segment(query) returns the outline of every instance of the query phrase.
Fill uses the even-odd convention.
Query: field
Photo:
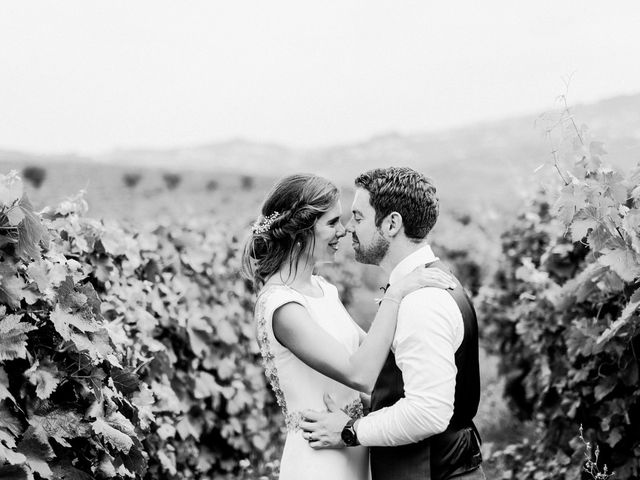
[[[64,162],[41,166],[46,169],[46,179],[38,189],[27,183],[29,197],[37,210],[49,205],[55,205],[83,189],[89,206],[88,216],[108,222],[114,221],[143,229],[154,228],[158,225],[170,225],[179,218],[210,216],[223,229],[230,229],[241,239],[259,210],[263,197],[273,183],[273,178],[223,173],[188,171],[182,172],[153,169],[133,169],[108,165]],[[492,450],[507,443],[519,430],[519,423],[510,416],[502,395],[503,382],[498,374],[497,359],[482,351],[481,362],[483,392],[478,421],[481,432],[487,432],[484,439],[485,457],[489,456]],[[449,219],[445,210],[434,234],[440,243],[447,243],[451,249],[469,248],[482,261],[486,276],[491,272],[491,261],[498,256],[497,238],[490,239],[491,227],[481,230]],[[338,256],[340,261],[354,264],[360,283],[353,291],[353,300],[348,308],[355,320],[366,330],[375,313],[375,301],[379,286],[385,283],[384,274],[376,268],[356,264],[347,241]],[[342,199],[346,222],[353,194],[351,186],[344,186]],[[181,181],[170,189],[164,177],[167,173],[179,175]],[[2,169],[5,173],[12,169],[22,171],[26,165],[17,162],[3,164]],[[125,176],[132,173],[140,174],[140,179],[135,186],[126,186]],[[462,215],[459,208],[452,215]]]
[[[114,347],[123,365],[111,356],[112,367],[102,367],[104,358],[84,340],[71,337],[71,343],[49,360],[46,348],[54,351],[62,345],[37,345],[27,358],[40,358],[49,373],[62,374],[70,367],[56,355],[71,355],[79,369],[69,378],[95,380],[93,370],[78,378],[81,368],[102,368],[100,402],[118,390],[117,401],[94,420],[90,446],[109,442],[107,465],[88,450],[82,462],[69,458],[55,468],[100,472],[104,478],[123,478],[161,472],[169,478],[211,478],[212,472],[228,472],[231,477],[251,479],[273,471],[271,461],[277,457],[279,421],[255,358],[257,351],[251,332],[250,293],[238,275],[238,251],[275,177],[225,171],[146,168],[58,159],[54,162],[7,160],[5,155],[0,170],[24,172],[26,191],[36,211],[75,198],[67,206],[45,213],[62,256],[54,257],[69,269],[86,264],[85,282],[58,289],[73,292],[82,303],[70,308],[67,296],[25,299],[27,307],[6,288],[0,289],[12,308],[35,319],[48,309],[71,308],[95,309],[111,313],[110,335],[118,335],[113,326],[121,325],[130,336]],[[562,185],[562,177],[547,175],[542,194],[538,181],[507,186],[466,178],[466,186],[477,185],[474,195],[444,190],[440,219],[430,239],[436,253],[450,264],[474,298],[480,314],[482,398],[476,422],[484,439],[485,470],[490,478],[578,478],[584,461],[585,444],[576,441],[578,429],[584,423],[586,436],[603,445],[602,457],[633,479],[637,471],[636,434],[638,361],[634,353],[640,342],[636,332],[640,246],[637,240],[640,228],[640,172],[637,168],[627,177],[601,165],[602,146],[592,142],[571,168],[574,181]],[[336,266],[320,271],[336,282],[354,319],[366,330],[375,310],[374,298],[385,281],[378,269],[356,264],[349,246],[340,249]],[[25,345],[1,355],[14,362],[11,387],[16,386],[18,366],[27,375],[39,365],[25,363]],[[37,415],[54,415],[44,400],[54,392],[58,381],[34,394]],[[136,458],[105,432],[100,416],[135,446]],[[138,394],[151,384],[157,399],[154,424]],[[354,190],[344,180],[340,183],[345,221]],[[77,194],[82,189],[89,208],[85,219],[76,218]],[[43,184],[35,185],[24,168],[37,166]],[[47,469],[32,462],[20,467],[20,458],[13,457],[11,468]],[[27,258],[19,241],[14,266]],[[180,437],[191,442],[183,453],[174,441]],[[93,324],[85,333],[92,342],[100,326]],[[35,270],[16,270],[26,283]],[[70,330],[55,321],[53,327],[65,337]],[[97,416],[94,406],[85,407],[84,418]],[[593,479],[598,472],[598,459],[590,465]],[[22,389],[27,405],[35,392]],[[55,447],[60,460],[70,451]],[[171,365],[172,379],[161,376]],[[184,324],[174,326],[174,315]],[[479,176],[484,169],[468,170]],[[80,275],[69,270],[68,279]],[[212,297],[204,287],[216,290]]]

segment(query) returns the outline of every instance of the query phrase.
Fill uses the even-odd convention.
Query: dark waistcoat
[[[446,431],[423,440],[417,443],[393,447],[371,447],[370,452],[372,475],[372,480],[422,480],[427,479],[444,480],[476,468],[481,462],[479,439],[473,420],[478,408],[480,393],[478,350],[478,327],[474,307],[457,279],[457,288],[449,291],[456,302],[462,314],[464,325],[464,335],[462,343],[455,353],[455,362],[457,369],[454,404],[454,412]],[[404,396],[404,385],[401,372],[396,364],[394,355],[391,351],[373,389],[371,401],[371,410],[375,411],[394,404]],[[438,261],[428,266],[449,270]],[[429,318],[425,316],[424,321],[428,322]]]

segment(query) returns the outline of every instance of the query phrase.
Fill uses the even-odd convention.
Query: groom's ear
[[[391,237],[395,237],[402,230],[403,226],[403,221],[402,217],[399,213],[394,211],[389,214],[385,219],[383,223],[383,228],[385,232]]]

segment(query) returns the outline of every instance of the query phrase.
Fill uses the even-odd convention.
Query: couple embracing
[[[293,175],[280,180],[267,196],[244,252],[244,268],[259,291],[255,310],[256,330],[267,376],[283,413],[288,432],[281,461],[280,480],[362,480],[483,479],[479,435],[473,422],[479,404],[478,326],[473,306],[459,283],[433,253],[426,239],[439,214],[435,187],[427,177],[411,169],[394,167],[366,172],[355,180],[356,192],[346,227],[340,221],[342,211],[337,187],[324,178],[313,175]],[[335,287],[313,272],[319,264],[333,261],[341,238],[351,235],[356,261],[380,266],[388,275],[388,284],[368,333],[363,332],[344,309]]]

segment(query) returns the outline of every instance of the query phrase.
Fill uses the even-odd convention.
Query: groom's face
[[[379,265],[381,261],[385,256],[389,247],[389,242],[382,234],[380,228],[376,227],[375,222],[375,210],[370,203],[370,195],[368,191],[362,188],[357,188],[352,206],[352,216],[346,227],[347,232],[351,234],[352,238],[352,245],[354,249],[356,261],[367,264]]]

